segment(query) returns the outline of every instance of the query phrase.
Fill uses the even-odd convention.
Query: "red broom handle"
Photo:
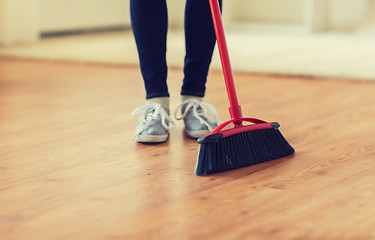
[[[219,51],[225,82],[227,92],[229,100],[230,105],[229,110],[230,115],[232,119],[242,119],[242,114],[241,107],[238,102],[234,81],[230,60],[223,26],[221,17],[220,8],[218,0],[209,0],[216,36]]]

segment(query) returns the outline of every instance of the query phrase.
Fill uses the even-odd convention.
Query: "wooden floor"
[[[198,177],[193,174],[198,148],[196,141],[187,138],[182,132],[183,125],[180,121],[166,143],[158,145],[145,145],[134,142],[133,133],[138,121],[130,116],[131,110],[144,103],[143,83],[137,67],[129,67],[1,59],[0,64],[0,239],[216,239],[375,239],[375,83],[235,74],[241,104],[245,117],[257,117],[281,123],[281,131],[296,151],[293,156],[254,166],[206,177]],[[228,120],[226,96],[221,72],[212,72],[209,77],[207,100],[217,107],[222,120]],[[182,74],[181,69],[170,69],[169,82],[173,109],[178,105]]]

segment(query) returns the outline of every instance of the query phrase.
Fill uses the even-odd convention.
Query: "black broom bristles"
[[[278,129],[270,128],[272,129],[263,129],[250,131],[237,134],[223,138],[218,137],[217,139],[213,140],[214,136],[198,139],[200,145],[195,172],[196,175],[202,176],[224,171],[235,169],[264,162],[283,157],[294,153],[294,149],[289,144]]]

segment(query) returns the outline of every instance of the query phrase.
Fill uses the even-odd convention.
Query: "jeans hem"
[[[147,94],[146,96],[146,100],[147,100],[158,97],[170,97],[169,93],[155,93],[151,94]]]
[[[190,91],[183,90],[182,92],[181,90],[181,95],[187,95],[192,96],[199,97],[203,98],[205,94],[205,93]]]

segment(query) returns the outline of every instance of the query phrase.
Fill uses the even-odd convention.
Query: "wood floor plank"
[[[133,136],[138,120],[131,117],[130,112],[136,107],[144,103],[144,92],[139,69],[135,67],[7,59],[0,60],[0,239],[256,239],[375,239],[375,126],[373,122],[375,118],[375,83],[329,79],[297,78],[236,73],[235,77],[240,101],[245,116],[280,122],[282,133],[296,150],[294,155],[262,164],[204,177],[196,177],[193,173],[199,145],[183,133],[183,124],[179,121],[166,144],[146,145],[135,142]],[[222,120],[228,120],[226,94],[221,72],[211,72],[208,79],[206,100],[216,106]],[[179,105],[179,92],[183,77],[181,69],[170,69],[168,78],[172,111]]]

